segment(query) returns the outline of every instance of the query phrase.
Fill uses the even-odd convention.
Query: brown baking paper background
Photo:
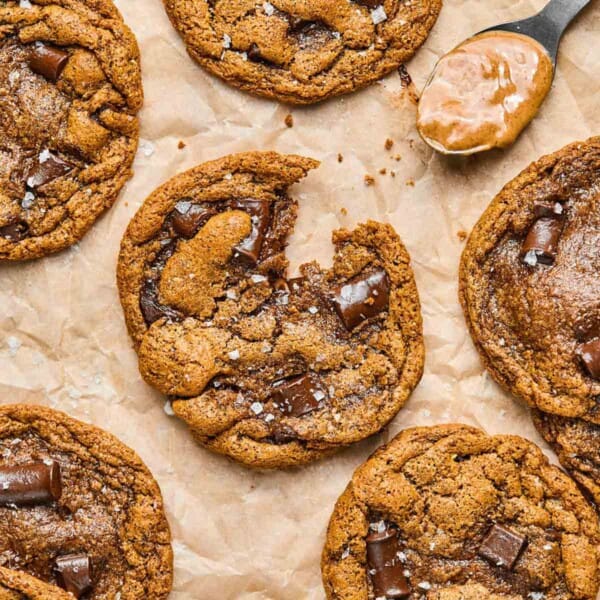
[[[396,73],[369,89],[310,108],[292,108],[246,95],[209,76],[191,61],[164,13],[160,0],[121,0],[116,2],[140,40],[146,99],[141,117],[142,139],[133,177],[116,205],[77,246],[56,256],[25,264],[0,266],[0,402],[44,403],[112,432],[139,453],[161,484],[172,529],[176,572],[173,600],[272,600],[323,599],[319,561],[329,514],[355,468],[379,445],[407,426],[460,422],[481,426],[490,432],[517,433],[541,443],[524,408],[500,390],[483,370],[465,326],[457,298],[457,268],[463,245],[458,233],[468,232],[498,190],[533,160],[568,143],[600,132],[600,0],[595,0],[564,38],[554,88],[539,116],[511,150],[453,162],[432,153],[419,138],[414,126],[416,106]],[[319,158],[323,165],[291,190],[300,203],[299,219],[288,252],[294,270],[302,261],[318,259],[328,266],[331,256],[330,231],[372,218],[393,223],[410,251],[422,302],[427,353],[425,376],[410,400],[385,433],[299,471],[254,473],[196,446],[184,425],[163,412],[164,399],[142,382],[124,324],[115,284],[115,267],[120,239],[129,219],[152,190],[173,175],[202,162],[235,152],[265,148]],[[419,90],[439,57],[466,37],[490,25],[530,15],[543,7],[544,0],[446,0],[440,20],[423,48],[407,66]],[[292,113],[295,127],[285,127],[284,118]],[[364,184],[366,173],[376,178],[373,187]],[[395,141],[392,151],[383,149],[387,137]]]

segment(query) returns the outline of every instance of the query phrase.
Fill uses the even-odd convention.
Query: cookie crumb
[[[396,176],[396,172],[393,170],[390,171],[390,176],[393,178],[397,177]]]
[[[179,150],[185,149],[186,145],[183,141],[180,140],[177,147],[178,147]]]
[[[387,138],[385,142],[385,149],[389,151],[390,150],[391,150],[394,145],[394,141],[390,138]]]
[[[367,173],[364,177],[364,181],[366,186],[371,186],[375,185],[375,181],[374,177],[368,174]]]
[[[294,125],[294,120],[292,115],[290,114],[288,114],[285,118],[284,123],[285,121],[285,125],[289,128],[292,128]]]
[[[457,232],[457,236],[461,242],[464,242],[467,238],[467,232],[463,230],[461,230]]]
[[[348,212],[346,208],[344,207],[343,206],[340,210],[341,214],[345,216],[349,213]]]
[[[397,154],[392,157],[393,159],[394,160],[398,162],[401,160],[401,156],[398,154]]]
[[[407,180],[406,183],[407,186],[413,187],[415,186],[415,182],[414,179],[410,178],[412,179]]]
[[[343,155],[340,153],[339,152],[337,157],[338,163],[342,163],[344,159]]]
[[[386,175],[387,173],[387,169],[385,168],[381,168],[379,171],[380,174],[382,175]]]

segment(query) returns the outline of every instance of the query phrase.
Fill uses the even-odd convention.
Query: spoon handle
[[[542,11],[543,15],[557,27],[556,32],[559,38],[569,24],[591,0],[551,0]]]

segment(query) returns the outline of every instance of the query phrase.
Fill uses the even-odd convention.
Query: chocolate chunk
[[[381,5],[383,4],[383,0],[354,0],[359,4],[365,6],[372,9],[376,8]]]
[[[407,580],[403,573],[404,567],[397,556],[400,549],[397,529],[382,523],[376,525],[376,531],[370,530],[366,538],[367,556],[375,597],[384,597],[388,599],[401,599],[410,597],[411,591]]]
[[[585,342],[595,338],[600,338],[600,307],[594,307],[594,309],[579,316],[574,325],[574,330],[577,340],[581,342]]]
[[[29,230],[28,224],[22,221],[16,221],[0,227],[0,236],[8,240],[13,242],[17,242],[22,240],[27,236],[28,228]]]
[[[388,276],[384,270],[380,269],[368,274],[361,274],[350,281],[334,289],[333,303],[336,311],[342,320],[347,330],[351,330],[367,319],[375,316],[388,307],[390,287]]]
[[[562,218],[564,214],[564,207],[558,202],[536,202],[534,205],[534,214],[537,219],[542,218]]]
[[[521,254],[523,261],[530,266],[534,266],[538,263],[549,265],[553,264],[556,257],[559,242],[562,231],[563,224],[561,219],[544,217],[537,220],[531,228],[523,244]]]
[[[50,81],[56,82],[64,69],[69,58],[69,53],[55,46],[41,43],[37,43],[32,49],[30,54],[28,63],[32,71],[43,76]]]
[[[80,553],[61,556],[56,558],[54,568],[57,578],[58,584],[68,592],[75,596],[75,598],[79,598],[93,589],[93,577],[91,560],[87,554]]]
[[[263,62],[263,59],[260,50],[259,46],[255,43],[252,43],[247,52],[247,55],[250,60],[256,62]]]
[[[512,570],[527,544],[526,538],[515,532],[500,525],[495,524],[490,530],[484,539],[479,549],[479,555],[495,566],[501,567]]]
[[[73,169],[72,165],[58,156],[46,151],[41,154],[38,160],[27,172],[25,176],[27,188],[35,189],[67,173]]]
[[[32,463],[16,466],[8,466],[0,467],[0,505],[8,505],[27,506],[50,503],[60,498],[62,490],[60,464],[54,461]]]
[[[310,413],[319,408],[319,403],[327,397],[325,392],[320,382],[317,377],[311,374],[306,374],[291,379],[279,381],[274,384],[274,389],[271,395],[272,400],[285,415],[295,417],[299,417]]]
[[[236,247],[235,250],[239,256],[252,265],[256,265],[259,260],[261,250],[267,230],[270,224],[271,219],[270,214],[270,202],[248,199],[232,201],[231,206],[231,210],[240,210],[246,212],[251,216],[252,222],[252,230],[249,236]]]
[[[176,204],[175,208],[171,214],[171,222],[176,233],[181,236],[188,239],[194,237],[202,225],[204,225],[209,218],[216,214],[216,211],[205,208],[185,199],[180,201]]]
[[[600,380],[600,338],[580,345],[577,349],[577,353],[585,367],[588,373],[593,379]]]
[[[277,278],[272,284],[274,291],[278,292],[289,293],[290,289],[288,283],[285,279],[281,278]]]

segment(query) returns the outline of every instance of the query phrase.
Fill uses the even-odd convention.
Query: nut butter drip
[[[466,41],[439,61],[420,99],[417,126],[422,137],[435,149],[444,153],[470,154],[494,148],[509,147],[534,117],[550,89],[553,77],[553,64],[545,49],[531,37],[507,32],[496,31],[478,35]]]

